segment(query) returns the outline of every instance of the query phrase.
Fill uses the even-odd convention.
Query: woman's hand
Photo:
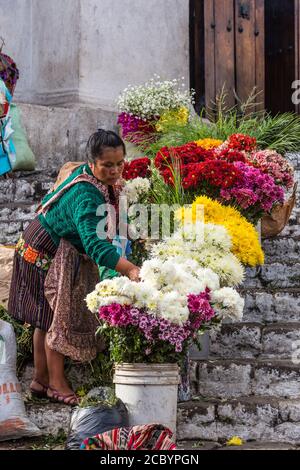
[[[130,280],[138,282],[140,280],[139,275],[140,272],[140,268],[135,265],[124,258],[121,257],[118,262],[115,268],[115,270],[124,276],[127,276]]]
[[[131,281],[139,282],[140,280],[140,268],[136,267],[134,267],[128,271],[127,276]]]

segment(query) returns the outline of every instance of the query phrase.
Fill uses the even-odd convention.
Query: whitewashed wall
[[[21,101],[40,104],[70,104],[76,102],[91,103],[104,109],[114,110],[117,95],[128,84],[140,83],[148,79],[155,73],[159,73],[162,77],[171,78],[189,75],[189,34],[188,27],[189,17],[188,8],[189,0],[20,0],[0,0],[0,35],[4,37],[6,42],[5,50],[14,57],[20,69],[21,77],[16,90],[16,98]]]

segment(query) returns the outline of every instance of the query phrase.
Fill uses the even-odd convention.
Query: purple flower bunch
[[[118,116],[117,124],[118,123],[122,128],[122,135],[125,139],[128,134],[138,132],[141,119],[137,117],[124,112]]]
[[[226,189],[222,189],[220,195],[225,201],[235,202],[243,209],[248,209],[254,206],[259,210],[269,212],[275,203],[283,203],[284,199],[284,192],[282,188],[276,184],[273,177],[264,173],[259,169],[248,165],[242,162],[235,162],[234,165],[240,172],[242,176],[238,179],[232,187]]]
[[[202,324],[207,322],[214,317],[215,312],[210,304],[210,289],[205,289],[207,290],[198,295],[192,294],[188,295],[188,307],[190,311],[190,316],[188,321],[181,325],[175,324],[166,319],[149,314],[144,310],[129,305],[122,305],[114,303],[107,306],[100,307],[99,312],[99,319],[102,320],[112,327],[125,328],[130,325],[137,328],[138,332],[140,332],[149,343],[148,354],[151,354],[151,345],[160,340],[168,343],[174,347],[176,352],[180,352],[183,350],[184,342],[190,338],[194,337]]]
[[[151,135],[156,132],[155,127],[153,123],[157,118],[153,117],[153,121],[148,121],[141,118],[137,116],[129,114],[123,111],[118,117],[117,123],[122,127],[122,137],[134,143],[138,143],[142,141],[147,135]]]

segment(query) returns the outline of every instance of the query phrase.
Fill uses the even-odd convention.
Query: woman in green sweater
[[[61,238],[67,240],[81,253],[87,254],[99,267],[110,269],[137,281],[139,277],[139,268],[120,255],[114,245],[103,235],[99,235],[99,223],[107,223],[105,215],[97,215],[97,209],[104,204],[113,204],[117,210],[120,187],[119,181],[124,168],[125,146],[121,138],[113,132],[100,129],[89,137],[86,149],[88,163],[81,166],[64,181],[58,188],[43,199],[42,204],[46,208],[48,200],[54,201],[45,212],[31,222],[22,235],[16,247],[8,310],[11,316],[18,320],[28,323],[35,327],[33,340],[34,350],[34,376],[30,386],[31,391],[35,396],[42,397],[47,396],[59,402],[72,405],[77,403],[77,397],[71,389],[64,375],[64,356],[47,346],[46,336],[53,318],[53,313],[44,294],[44,284],[47,272],[54,257]]]

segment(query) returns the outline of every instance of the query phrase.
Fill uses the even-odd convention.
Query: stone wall
[[[10,178],[6,180],[0,178],[0,243],[7,245],[14,244],[18,239],[20,234],[26,227],[29,221],[36,217],[35,210],[40,200],[49,190],[56,176],[56,172],[49,173],[43,172],[27,172],[25,173],[17,172]]]

